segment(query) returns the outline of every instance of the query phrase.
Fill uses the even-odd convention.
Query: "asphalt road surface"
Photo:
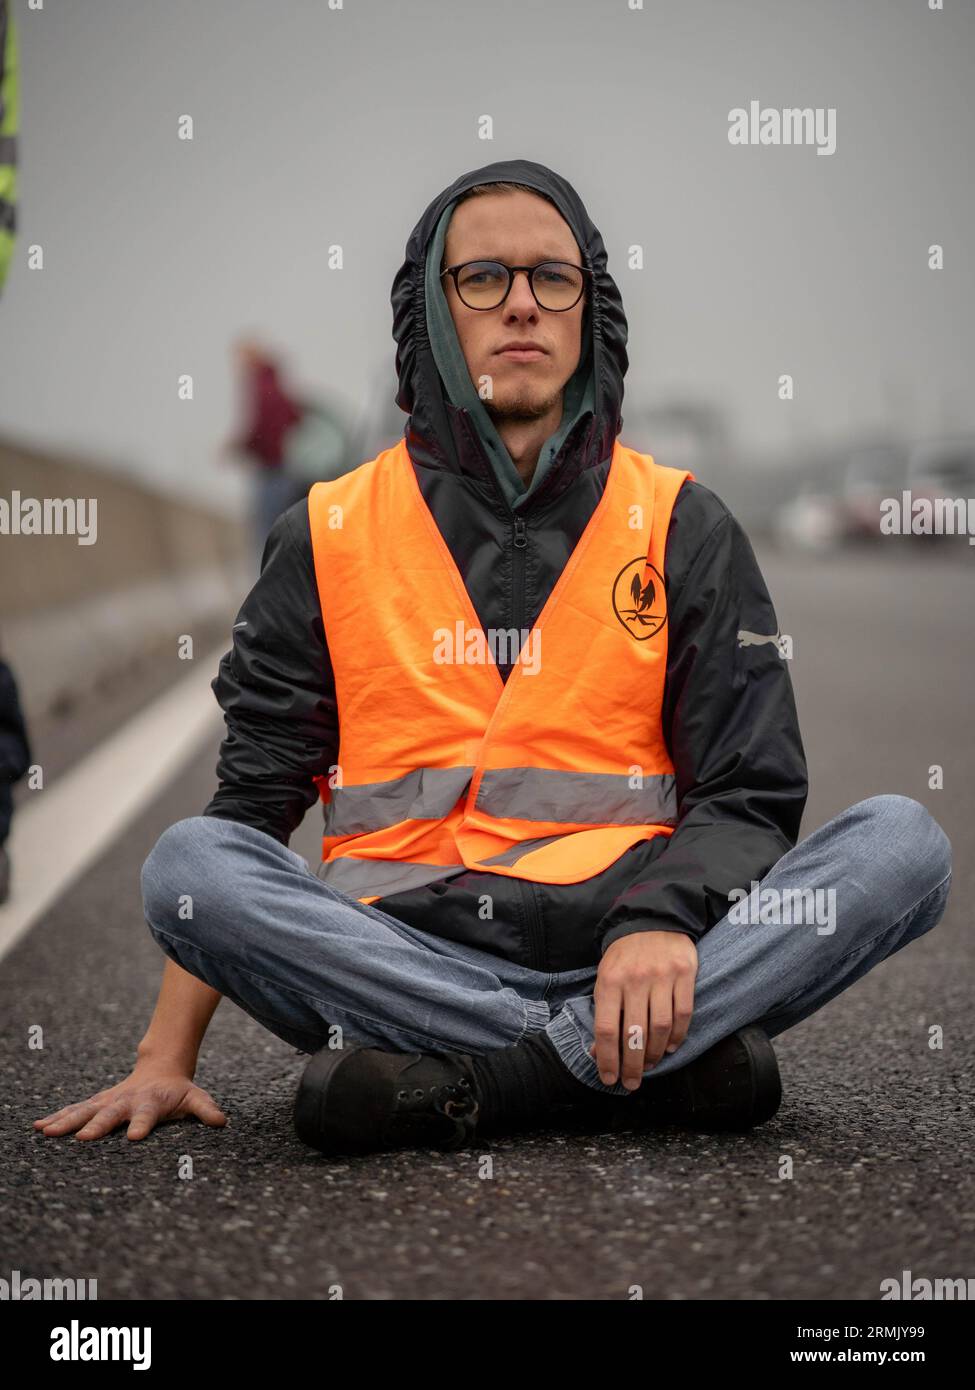
[[[451,1155],[419,1151],[331,1162],[301,1144],[291,1129],[291,1102],[304,1059],[224,1000],[204,1041],[197,1081],[214,1094],[231,1121],[220,1130],[189,1120],[166,1124],[140,1143],[126,1140],[124,1127],[95,1143],[41,1137],[31,1120],[124,1078],[150,1015],[164,961],[142,919],[138,870],[157,836],[172,821],[201,811],[213,789],[214,743],[174,770],[174,781],[32,928],[0,966],[3,1125],[0,1137],[0,1275],[97,1278],[99,1299],[245,1299],[342,1296],[353,1299],[626,1299],[637,1284],[647,1299],[878,1299],[883,1278],[975,1276],[973,1136],[972,919],[975,756],[972,738],[974,549],[956,546],[936,554],[908,545],[816,561],[759,552],[783,631],[794,638],[793,672],[812,783],[802,836],[848,805],[876,793],[899,792],[924,802],[944,827],[955,850],[953,890],[942,923],[777,1041],[785,1098],[775,1119],[747,1136],[702,1136],[672,1129],[645,1136],[536,1135]],[[321,818],[314,807],[291,843],[314,864]],[[928,790],[928,767],[944,766],[944,790]],[[27,1048],[28,1028],[43,1024],[44,1050]],[[944,1049],[928,1049],[929,1025],[943,1025]],[[78,757],[85,751],[84,711],[75,718]],[[778,1178],[783,1155],[793,1158],[793,1178]],[[481,1177],[481,1154],[493,1156],[493,1177]],[[179,1176],[185,1155],[192,1156],[193,1178]]]

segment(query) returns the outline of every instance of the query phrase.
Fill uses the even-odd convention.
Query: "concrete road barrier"
[[[101,469],[92,461],[54,457],[15,442],[0,440],[0,652],[15,670],[28,718],[46,715],[92,691],[165,642],[194,632],[194,625],[226,615],[229,622],[257,574],[251,573],[246,522],[154,490],[140,480]]]

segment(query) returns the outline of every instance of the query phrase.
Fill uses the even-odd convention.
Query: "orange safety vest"
[[[335,680],[340,739],[337,769],[315,778],[326,811],[320,879],[365,904],[466,869],[555,884],[577,883],[606,869],[637,841],[671,833],[676,823],[675,775],[661,727],[667,644],[664,556],[671,511],[689,470],[669,468],[616,442],[603,494],[533,627],[503,682],[492,649],[448,548],[420,491],[404,440],[338,479],[312,485],[307,499],[320,608]]]

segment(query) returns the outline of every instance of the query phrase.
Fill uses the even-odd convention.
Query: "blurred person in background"
[[[317,389],[313,395],[303,395],[298,402],[302,419],[287,435],[284,454],[284,467],[291,480],[291,496],[287,506],[307,498],[308,490],[315,482],[331,480],[343,474],[362,461],[362,455],[355,452],[353,431],[344,411],[329,394]]]
[[[11,867],[9,854],[6,845],[10,834],[13,811],[12,786],[25,775],[31,762],[31,751],[26,723],[20,704],[16,682],[12,670],[0,654],[0,903],[6,902],[10,892]]]
[[[13,254],[16,224],[16,139],[18,123],[18,71],[16,30],[7,0],[0,0],[0,290],[2,290]]]
[[[252,338],[242,337],[235,342],[233,349],[242,387],[243,429],[223,446],[226,452],[243,455],[253,467],[252,525],[259,563],[262,558],[266,539],[275,520],[295,499],[295,481],[286,467],[286,441],[289,434],[302,420],[302,407],[283,384],[280,366],[268,350]]]

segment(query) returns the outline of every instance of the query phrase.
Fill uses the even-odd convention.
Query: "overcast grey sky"
[[[946,0],[940,14],[922,0],[649,0],[640,11],[621,0],[346,0],[340,11],[319,0],[50,0],[39,11],[13,0],[21,47],[20,207],[17,256],[0,303],[0,432],[27,440],[105,456],[172,489],[236,499],[236,473],[215,461],[216,446],[230,429],[235,394],[226,344],[240,328],[258,329],[283,350],[298,385],[327,384],[353,406],[384,363],[395,391],[389,290],[410,230],[430,199],[461,172],[501,158],[526,157],[554,167],[574,183],[604,237],[630,322],[627,401],[661,402],[675,392],[725,405],[741,443],[757,451],[881,422],[892,411],[908,429],[975,428],[972,385],[975,278],[972,271],[975,12],[969,0]],[[836,108],[836,153],[820,157],[813,146],[731,146],[728,112],[756,100],[764,107]],[[195,401],[177,400],[177,376],[193,374]],[[795,376],[796,401],[778,400],[778,376]],[[928,270],[929,244],[945,245],[945,269]],[[345,269],[327,269],[326,247],[343,245]],[[645,269],[627,269],[627,247],[644,245]],[[25,268],[30,244],[44,246],[43,271]],[[194,140],[177,139],[177,120],[192,115]],[[477,119],[492,116],[494,140],[479,140]],[[623,441],[652,453],[653,440],[626,436]]]

